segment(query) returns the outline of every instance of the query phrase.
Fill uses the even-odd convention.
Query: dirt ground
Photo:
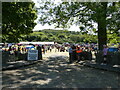
[[[69,56],[68,52],[57,52],[53,51],[55,52],[49,52],[45,54],[43,54],[43,59],[40,63],[29,66],[15,70],[13,70],[3,71],[2,78],[3,78],[2,83],[3,83],[3,87],[8,88],[120,88],[120,74],[116,73],[117,72],[112,72],[100,70],[92,68],[77,64],[68,64],[68,56]]]

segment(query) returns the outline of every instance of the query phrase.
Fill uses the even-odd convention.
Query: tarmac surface
[[[120,73],[107,71],[102,70],[89,67],[79,64],[72,63],[74,64],[68,64],[68,52],[53,52],[51,53],[49,52],[43,55],[43,60],[41,60],[35,64],[17,69],[13,70],[8,70],[2,71],[2,87],[5,88],[43,88],[120,88]]]

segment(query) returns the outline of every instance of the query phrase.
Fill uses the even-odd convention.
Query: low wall
[[[120,52],[108,52],[107,59],[107,63],[111,65],[120,65]],[[96,62],[98,63],[102,63],[103,61],[103,52],[102,51],[98,51],[95,55],[96,55]]]
[[[92,60],[92,53],[90,52],[84,51],[81,53],[85,61],[86,60]]]
[[[79,60],[92,60],[92,54],[90,50],[90,52],[84,51],[80,53],[80,57],[81,59]],[[72,57],[76,60],[77,60],[77,53],[75,56],[74,53]],[[70,58],[69,57],[69,59],[70,59]]]
[[[7,64],[5,63],[14,61],[23,60],[27,60],[27,52],[26,54],[22,54],[18,52],[15,53],[17,54],[10,54],[10,52],[8,51],[4,52],[2,52],[2,64]]]

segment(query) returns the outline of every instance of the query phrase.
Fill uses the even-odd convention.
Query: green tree
[[[68,32],[64,31],[66,32],[65,34],[63,29],[63,31],[49,30],[44,30],[46,31],[43,30],[39,32],[37,31],[35,31],[29,35],[24,36],[22,37],[23,41],[52,41],[60,43],[68,42],[71,43],[83,43],[81,42],[90,43],[97,43],[97,35],[88,34],[84,33],[86,34],[81,34],[77,32],[72,31],[74,32],[74,34],[70,31],[66,31]],[[53,34],[54,32],[54,36]]]
[[[41,35],[37,35],[36,41],[41,41],[42,36]]]
[[[59,33],[58,38],[63,39],[67,38],[66,37],[66,35],[64,34],[60,34]]]
[[[70,40],[74,41],[74,43],[78,43],[83,41],[83,37],[82,37],[79,35],[70,35]]]
[[[86,43],[97,43],[97,36],[96,35],[84,34],[83,35],[84,39],[82,40]]]
[[[83,24],[83,26],[80,26],[80,29],[85,32],[88,33],[88,30],[85,28],[93,28],[93,23],[97,23],[98,25],[97,31],[96,31],[98,35],[98,39],[99,49],[102,50],[104,44],[107,44],[107,28],[110,28],[110,25],[114,25],[118,27],[119,25],[120,24],[112,23],[111,20],[113,20],[115,23],[117,19],[112,19],[114,17],[119,14],[119,10],[120,11],[118,8],[120,7],[119,2],[112,3],[104,2],[83,2],[85,3],[77,2],[62,2],[62,3],[58,5],[54,5],[54,7],[53,8],[53,3],[47,2],[45,2],[39,9],[46,11],[47,12],[43,12],[40,18],[40,22],[43,24],[45,23],[49,23],[50,24],[55,23],[57,27],[66,27],[67,23],[69,22],[70,25],[74,23],[73,22],[79,25]],[[108,19],[109,17],[109,22],[108,22],[107,18]],[[118,29],[115,30],[118,31]],[[50,16],[52,17],[47,17]],[[117,17],[118,19],[118,16]]]
[[[36,24],[34,21],[37,17],[37,12],[34,7],[35,4],[32,2],[3,2],[2,5],[2,36],[3,34],[2,38],[3,36],[2,41],[5,42],[19,42],[19,41],[23,34],[24,35],[31,33],[33,29]]]
[[[47,36],[45,35],[44,34],[41,38],[42,41],[48,41],[49,40]]]
[[[113,44],[114,43],[115,44],[120,43],[120,36],[119,36],[115,33],[111,34],[106,35],[108,36],[108,40],[109,44]]]

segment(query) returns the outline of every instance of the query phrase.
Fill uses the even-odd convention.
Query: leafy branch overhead
[[[90,30],[92,29],[95,31],[93,32],[97,32],[98,36],[98,39],[99,49],[102,49],[103,45],[106,44],[107,44],[107,30],[111,30],[113,32],[117,33],[120,27],[119,25],[120,21],[119,19],[120,15],[119,16],[120,10],[120,2],[86,2],[63,2],[59,4],[55,4],[55,3],[51,1],[51,2],[46,1],[42,6],[40,3],[40,8],[37,10],[40,10],[41,14],[40,20],[40,23],[44,24],[46,23],[51,24],[55,24],[57,28],[58,27],[66,27],[73,24],[79,25],[81,30],[82,31],[87,33],[89,29]],[[97,23],[98,26],[97,29],[93,29],[94,24],[95,23]]]
[[[34,8],[34,5],[36,5],[32,2],[3,2],[2,5],[2,23],[3,23],[2,27],[3,41],[6,42],[18,42],[21,37],[21,35],[23,35],[28,34],[32,32],[32,30],[36,24],[34,21],[37,17],[37,12]],[[14,39],[13,37],[14,34]]]

